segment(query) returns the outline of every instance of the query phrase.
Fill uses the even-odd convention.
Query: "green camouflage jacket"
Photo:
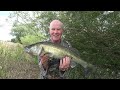
[[[59,68],[60,60],[49,60],[48,65],[49,68],[46,70],[45,71],[41,63],[42,62],[39,62],[40,72],[40,79],[63,79],[67,78],[64,76],[64,72],[59,70]],[[71,47],[71,44],[69,42],[65,41],[62,40],[60,44],[65,47]],[[75,68],[75,62],[72,62],[70,66],[73,68],[74,66]],[[50,40],[47,40],[47,42],[50,42]],[[40,57],[39,60],[40,61]]]

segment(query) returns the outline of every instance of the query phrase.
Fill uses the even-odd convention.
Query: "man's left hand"
[[[66,56],[67,57],[65,57],[61,60],[60,61],[59,69],[62,71],[65,71],[69,69],[70,67],[70,62],[71,58]]]

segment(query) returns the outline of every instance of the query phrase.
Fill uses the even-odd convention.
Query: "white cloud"
[[[8,17],[9,13],[7,12],[6,14],[4,10],[4,12],[2,11],[0,11],[0,40],[4,40],[5,41],[10,40],[14,37],[10,35],[11,30],[12,26],[12,23],[10,23],[7,21],[5,20],[9,18]],[[8,13],[8,14],[7,15],[7,13]]]

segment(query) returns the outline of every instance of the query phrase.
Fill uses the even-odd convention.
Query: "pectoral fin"
[[[41,50],[39,54],[40,55],[47,55],[48,56],[51,61],[53,57],[53,54],[48,52],[45,52],[44,48],[41,48]]]
[[[40,49],[38,54],[41,55],[43,55],[45,52],[43,47],[40,48],[42,49]]]

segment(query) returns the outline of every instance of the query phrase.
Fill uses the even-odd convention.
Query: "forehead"
[[[52,24],[51,23],[50,28],[61,28],[62,26],[60,24],[56,23]]]
[[[50,29],[62,29],[62,26],[59,24],[52,24],[50,27]]]
[[[50,28],[62,28],[63,26],[61,22],[59,21],[54,21],[50,23]]]

